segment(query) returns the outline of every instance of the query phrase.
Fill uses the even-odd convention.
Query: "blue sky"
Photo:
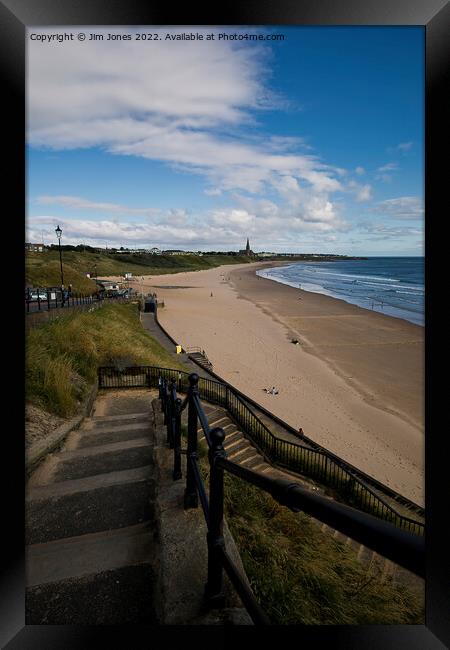
[[[423,255],[424,140],[424,30],[420,27],[294,27],[232,28],[212,27],[140,28],[84,27],[86,42],[48,40],[48,36],[81,31],[73,28],[28,29],[27,130],[27,240],[54,243],[57,223],[63,228],[63,242],[107,246],[182,248],[188,250],[238,250],[249,236],[253,250],[334,253],[362,255]],[[283,41],[218,40],[219,32],[234,34],[284,35]],[[198,32],[205,36],[202,42],[165,40],[166,34],[175,34]],[[133,40],[136,32],[158,34],[160,39],[145,42]],[[107,34],[131,35],[132,41],[107,41]],[[89,33],[104,35],[104,41],[89,41]]]

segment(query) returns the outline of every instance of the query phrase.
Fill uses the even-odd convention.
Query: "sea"
[[[366,259],[307,262],[296,262],[290,265],[265,269],[257,271],[257,275],[307,291],[334,297],[363,308],[406,320],[421,326],[425,326],[425,314],[424,303],[425,295],[424,272],[424,257],[371,257]]]

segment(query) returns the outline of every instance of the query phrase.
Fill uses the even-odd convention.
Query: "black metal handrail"
[[[419,536],[424,534],[424,524],[399,513],[347,466],[345,462],[328,452],[277,438],[267,427],[250,409],[242,397],[229,386],[211,379],[200,377],[198,384],[198,397],[224,407],[233,419],[268,461],[284,469],[311,477],[336,489],[346,501],[359,508]],[[147,366],[138,366],[120,370],[110,367],[99,368],[99,388],[112,387],[157,386],[159,378],[175,382],[179,392],[187,393],[189,388],[188,373],[179,370]]]
[[[189,384],[186,398],[182,403],[175,393],[176,381],[173,377],[168,390],[168,380],[161,375],[159,381],[162,409],[174,417],[176,430],[181,431],[181,411],[188,406],[188,425],[186,483],[184,502],[185,509],[198,507],[199,495],[207,526],[208,564],[208,576],[205,593],[210,603],[219,605],[224,603],[222,577],[224,568],[255,624],[268,625],[270,621],[260,607],[246,579],[237,568],[227,553],[223,533],[224,470],[270,493],[276,501],[294,511],[303,511],[421,577],[425,577],[425,549],[424,538],[402,530],[390,523],[302,488],[299,484],[285,479],[278,479],[262,475],[228,460],[223,444],[226,435],[222,428],[210,428],[200,400],[198,375],[193,373],[188,376]],[[200,421],[209,449],[208,455],[210,468],[209,495],[208,499],[198,463],[198,421]],[[170,419],[166,421],[169,437]],[[175,451],[174,466],[178,463]]]

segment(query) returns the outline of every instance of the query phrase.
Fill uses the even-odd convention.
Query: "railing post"
[[[222,607],[224,602],[223,585],[223,579],[222,550],[224,546],[223,530],[224,470],[217,464],[217,460],[226,457],[226,453],[223,447],[225,433],[222,428],[215,428],[210,431],[211,447],[209,451],[210,477],[209,516],[207,539],[208,549],[208,576],[205,591],[205,595],[210,605]]]
[[[192,465],[192,459],[197,460],[197,432],[198,416],[194,400],[194,396],[198,395],[198,386],[199,376],[195,373],[191,373],[188,378],[189,382],[188,395],[188,431],[187,454],[186,485],[184,496],[184,507],[185,509],[198,507],[198,494],[196,484],[194,471]]]
[[[181,407],[182,401],[180,397],[175,400],[175,404],[174,411],[175,409],[174,426],[174,459],[173,480],[178,480],[182,478],[181,463]]]
[[[176,380],[173,378],[170,383],[169,398],[169,407],[168,428],[167,430],[168,434],[169,449],[173,449],[174,447],[175,419],[176,417],[175,407],[176,397]]]

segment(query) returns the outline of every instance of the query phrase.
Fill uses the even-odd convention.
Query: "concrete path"
[[[142,325],[151,335],[157,341],[171,354],[176,361],[184,364],[191,372],[195,372],[201,377],[210,379],[214,379],[207,371],[200,367],[191,360],[186,353],[176,354],[175,345],[171,340],[162,330],[156,322],[153,313],[149,313],[141,312],[140,314]]]

